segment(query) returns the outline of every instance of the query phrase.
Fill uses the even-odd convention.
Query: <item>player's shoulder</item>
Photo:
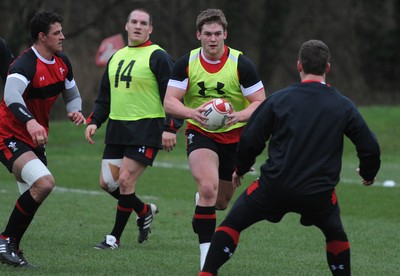
[[[154,58],[159,59],[157,58],[163,59],[167,58],[168,59],[172,58],[165,49],[164,49],[157,45],[155,45],[153,52],[151,54],[151,58]]]
[[[179,58],[176,62],[176,66],[182,67],[186,68],[187,67],[189,63],[190,53],[187,53],[185,54]]]
[[[68,56],[63,52],[57,52],[56,54],[55,52],[55,57],[58,58],[62,59],[64,61],[69,63],[70,62]]]
[[[59,52],[55,54],[55,58],[58,59],[62,60],[62,61],[66,67],[70,69],[70,70],[72,69],[72,65],[68,57],[65,53],[61,52]]]
[[[239,66],[245,69],[251,69],[255,68],[255,64],[254,63],[250,58],[245,55],[241,53],[238,57],[238,66]]]
[[[10,66],[9,70],[9,74],[18,73],[26,76],[29,73],[31,73],[35,71],[37,60],[38,59],[32,48],[28,48],[19,55],[13,62]]]

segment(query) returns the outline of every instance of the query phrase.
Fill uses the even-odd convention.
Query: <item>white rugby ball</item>
[[[227,115],[232,112],[232,108],[229,102],[223,99],[219,98],[209,101],[202,106],[206,109],[203,113],[208,119],[209,120],[205,120],[206,125],[205,127],[209,130],[216,130],[223,126],[224,125],[226,120],[227,120]]]

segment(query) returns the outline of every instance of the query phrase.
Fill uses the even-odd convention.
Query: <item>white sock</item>
[[[202,270],[204,265],[209,248],[211,243],[209,242],[205,243],[203,243],[199,245],[200,247],[200,270]]]

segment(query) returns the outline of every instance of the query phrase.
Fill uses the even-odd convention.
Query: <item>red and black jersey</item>
[[[27,86],[22,96],[28,110],[37,121],[41,125],[48,131],[49,123],[49,115],[51,109],[61,92],[66,88],[65,81],[74,82],[72,68],[68,59],[64,54],[59,53],[54,56],[52,61],[47,60],[38,55],[33,48],[29,48],[22,53],[10,66],[9,71],[9,77],[16,77],[26,82]],[[14,136],[32,146],[33,146],[32,138],[26,129],[25,123],[18,119],[2,99],[0,106],[0,135],[4,138]]]

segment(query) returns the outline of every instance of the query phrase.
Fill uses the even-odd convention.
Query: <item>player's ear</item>
[[[302,65],[298,59],[297,64],[297,68],[298,72],[302,72],[303,70]]]
[[[330,70],[330,63],[327,63],[325,70],[325,72],[323,73],[327,74]]]

